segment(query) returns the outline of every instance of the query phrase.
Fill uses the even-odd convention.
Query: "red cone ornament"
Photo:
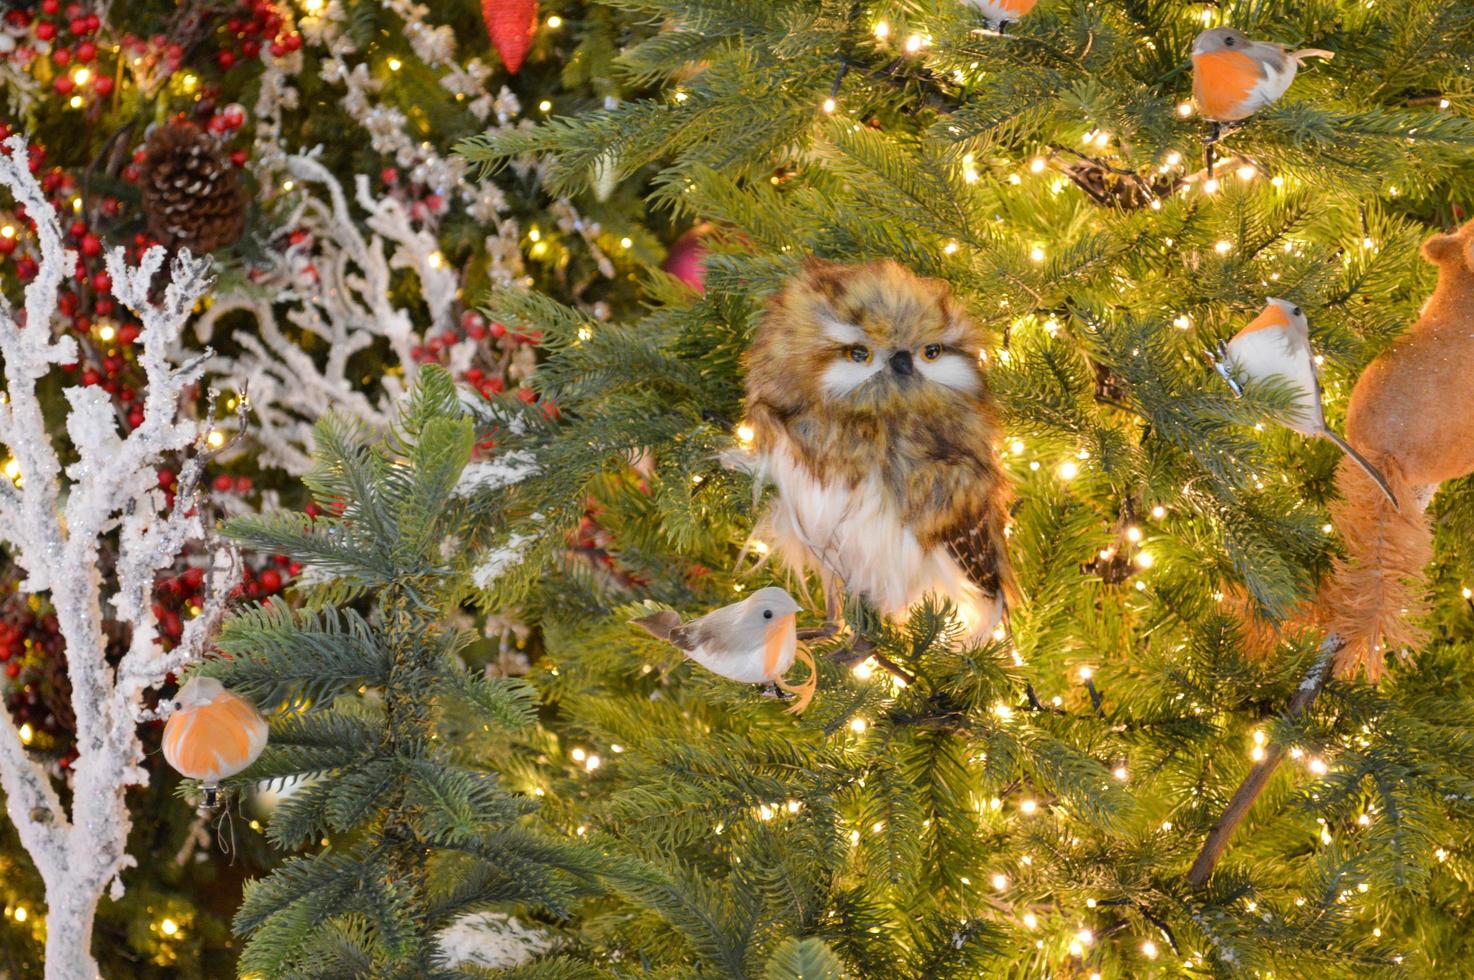
[[[498,52],[509,74],[516,74],[520,69],[533,42],[538,15],[538,0],[482,0],[482,12],[489,39]]]

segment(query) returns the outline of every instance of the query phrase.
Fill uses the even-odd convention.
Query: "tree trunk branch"
[[[1271,742],[1266,748],[1264,758],[1255,764],[1228,804],[1222,816],[1212,829],[1187,875],[1187,883],[1194,889],[1202,888],[1208,881],[1239,824],[1244,820],[1287,753],[1287,745]],[[1329,676],[1331,660],[1344,643],[1332,633],[1321,645],[1315,661],[1281,717],[1288,722],[1294,722],[1309,709],[1323,688]]]

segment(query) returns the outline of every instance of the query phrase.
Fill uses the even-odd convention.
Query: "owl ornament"
[[[1320,602],[1328,630],[1342,641],[1334,666],[1339,677],[1361,674],[1376,682],[1385,672],[1386,654],[1418,646],[1427,636],[1417,621],[1425,605],[1425,567],[1433,556],[1433,530],[1425,510],[1441,483],[1474,474],[1474,303],[1474,221],[1455,233],[1435,235],[1423,244],[1423,257],[1438,268],[1438,283],[1416,323],[1363,371],[1348,399],[1346,438],[1386,475],[1402,506],[1394,508],[1360,469],[1343,463],[1336,474],[1339,499],[1331,508],[1332,521],[1346,549],[1321,589]]]
[[[1260,315],[1227,342],[1219,344],[1215,367],[1237,394],[1243,394],[1238,377],[1260,382],[1275,377],[1288,381],[1299,389],[1300,394],[1286,425],[1303,435],[1325,438],[1334,443],[1368,475],[1396,508],[1396,498],[1383,475],[1349,443],[1328,426],[1324,416],[1318,372],[1309,342],[1308,321],[1301,307],[1282,299],[1270,298]]]
[[[202,781],[205,797],[201,811],[213,810],[218,804],[218,789],[221,781],[246,769],[258,758],[267,744],[268,732],[267,724],[251,701],[226,689],[220,681],[210,677],[194,677],[176,695],[177,709],[167,721],[163,738],[163,752],[168,763],[183,776]]]
[[[773,685],[798,697],[788,711],[800,714],[810,703],[818,681],[813,659],[797,642],[796,615],[800,607],[787,591],[774,586],[755,591],[751,596],[682,625],[678,614],[664,610],[631,621],[656,637],[671,643],[693,660],[714,673],[740,683]],[[797,657],[808,667],[809,676],[801,685],[789,686],[783,678]]]
[[[902,617],[930,593],[952,601],[969,640],[984,638],[999,624],[1014,582],[1005,544],[1009,488],[993,445],[998,437],[997,412],[980,364],[985,335],[968,317],[943,281],[919,278],[891,260],[848,265],[810,259],[770,302],[747,356],[747,419],[753,435],[749,467],[776,490],[760,531],[795,571],[815,570],[823,577],[831,611],[841,588],[857,593],[888,617]]]

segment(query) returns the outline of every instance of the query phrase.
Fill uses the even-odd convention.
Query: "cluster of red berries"
[[[290,28],[280,10],[267,0],[244,0],[225,22],[225,36],[216,55],[217,62],[222,70],[228,71],[244,61],[253,61],[259,58],[264,45],[276,59],[301,48],[302,36]]]
[[[542,331],[514,332],[501,323],[489,322],[480,312],[468,310],[461,315],[461,330],[449,329],[427,339],[423,345],[412,348],[411,355],[416,363],[443,363],[452,347],[468,341],[477,345],[477,354],[472,365],[464,370],[459,379],[475,388],[483,397],[490,398],[503,394],[508,390],[506,371],[512,354],[520,347],[536,347],[542,343]],[[550,399],[539,402],[537,394],[529,387],[519,386],[513,390],[516,397],[526,403],[538,402],[549,419],[558,417],[558,409]]]
[[[88,93],[100,98],[108,97],[114,89],[114,81],[109,71],[94,66],[101,52],[95,37],[101,26],[100,16],[88,11],[80,3],[70,3],[63,9],[60,0],[42,0],[36,12],[13,10],[6,13],[6,22],[16,27],[29,28],[34,42],[21,57],[29,57],[38,50],[47,52],[55,72],[51,83],[55,91],[62,96],[82,95]]]
[[[192,566],[177,574],[162,576],[157,581],[152,609],[158,624],[164,649],[172,649],[180,641],[185,622],[199,611],[204,602],[205,570],[197,566]],[[253,569],[249,564],[244,568],[242,580],[230,594],[233,599],[251,599],[262,600],[280,594],[290,578],[300,574],[301,566],[283,555],[277,555]],[[174,683],[171,676],[165,682]]]

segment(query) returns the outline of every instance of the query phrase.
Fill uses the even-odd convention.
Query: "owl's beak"
[[[889,360],[890,365],[893,371],[902,376],[911,376],[914,372],[914,365],[910,352],[905,350],[895,351]]]

